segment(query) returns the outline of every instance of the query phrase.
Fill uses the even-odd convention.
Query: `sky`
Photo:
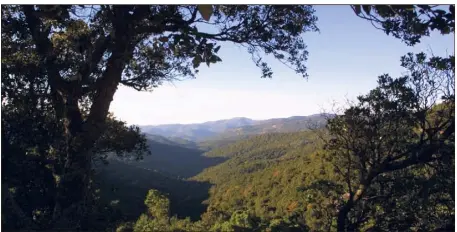
[[[427,52],[432,50],[435,55],[454,54],[454,36],[444,36],[437,33],[421,40],[422,42],[414,47],[409,47],[400,40],[374,28],[369,22],[357,17],[349,6],[319,6],[315,7],[320,32],[309,32],[303,35],[308,48],[309,56],[306,64],[309,76],[306,80],[276,60],[269,63],[274,72],[272,80],[260,78],[261,73],[251,60],[250,56],[244,49],[229,43],[222,44],[219,54],[223,61],[210,67],[202,66],[196,79],[189,79],[172,83],[166,83],[150,92],[141,92],[121,86],[116,93],[110,109],[118,119],[125,121],[129,124],[144,125],[154,125],[178,123],[184,124],[218,120],[236,117],[246,117],[254,119],[264,119],[306,115],[332,111],[332,105],[343,106],[347,99],[351,100],[358,96],[376,87],[377,76],[387,73],[394,77],[400,76],[404,70],[400,66],[400,57],[409,52]]]

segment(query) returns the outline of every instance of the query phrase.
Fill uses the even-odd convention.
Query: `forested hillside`
[[[151,154],[146,156],[142,160],[136,161],[130,161],[129,164],[135,166],[145,168],[152,170],[158,171],[169,176],[176,177],[187,178],[196,175],[206,168],[215,165],[224,161],[224,158],[218,157],[207,157],[203,155],[205,151],[199,148],[195,143],[184,140],[180,141],[174,140],[172,141],[163,137],[153,136],[147,136],[148,140],[147,144]]]
[[[208,198],[209,183],[189,181],[168,176],[160,172],[111,159],[108,165],[102,165],[96,169],[95,181],[96,185],[100,190],[100,199],[104,203],[112,206],[124,220],[133,220],[146,210],[144,203],[144,199],[149,189],[156,189],[167,195],[171,201],[171,212],[181,217],[190,217],[195,220],[206,210],[206,206],[202,205],[201,202]]]
[[[322,180],[333,181],[336,177],[332,173],[331,165],[324,161],[321,152],[322,144],[314,132],[300,132],[284,134],[269,134],[257,136],[210,152],[212,156],[227,156],[232,158],[222,164],[209,168],[192,179],[202,181],[207,181],[213,184],[208,202],[209,206],[208,212],[221,212],[228,215],[238,210],[246,211],[266,221],[277,219],[285,221],[292,220],[304,222],[312,218],[319,221],[319,217],[313,218],[306,209],[310,209],[315,202],[307,198],[306,189]],[[302,223],[302,228],[307,227]]]

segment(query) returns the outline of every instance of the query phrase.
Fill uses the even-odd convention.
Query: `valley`
[[[199,231],[206,227],[216,231],[232,230],[239,227],[249,231],[253,229],[264,231],[331,231],[335,226],[335,212],[346,200],[345,180],[335,165],[333,159],[324,148],[325,141],[329,139],[327,121],[336,115],[313,115],[258,121],[241,118],[198,124],[148,127],[143,127],[151,153],[139,161],[125,160],[111,156],[108,165],[102,166],[96,176],[105,204],[108,204],[124,218],[116,221],[136,222],[135,226],[142,226],[141,215],[152,208],[145,207],[144,198],[154,190],[158,190],[169,202],[168,220],[175,221],[163,225],[166,230],[172,226],[189,231]],[[210,131],[216,135],[206,138],[207,132],[201,134],[197,131]],[[161,134],[152,134],[157,128],[161,128]],[[450,213],[445,210],[441,214],[445,217]],[[411,186],[417,185],[416,180],[412,180]],[[247,121],[250,125],[238,127]],[[411,192],[411,197],[418,193]],[[400,175],[411,175],[407,172]],[[397,193],[403,196],[407,193]],[[422,179],[426,182],[432,180]]]
[[[329,153],[324,148],[325,141],[329,140],[327,121],[336,115],[315,115],[256,121],[244,118],[240,118],[188,125],[143,126],[151,154],[138,161],[120,159],[113,156],[108,160],[110,164],[102,166],[96,176],[104,204],[109,204],[114,211],[124,217],[115,221],[134,222],[137,230],[149,224],[141,221],[144,213],[153,209],[145,205],[144,201],[153,189],[169,200],[168,223],[161,224],[165,230],[176,227],[185,231],[200,231],[206,228],[216,231],[231,231],[237,228],[245,228],[240,231],[331,231],[335,226],[335,211],[346,201],[347,193],[344,179]],[[395,187],[390,191],[401,191],[393,194],[408,195]],[[445,218],[449,215],[449,211],[444,210],[441,215]],[[437,194],[441,193],[438,186],[432,187]],[[411,180],[411,186],[416,186],[418,180]],[[420,181],[433,181],[426,178]],[[418,193],[410,192],[412,197]],[[412,175],[407,172],[400,175]],[[209,132],[214,134],[207,138]],[[159,223],[155,218],[152,222]]]
[[[277,165],[287,166],[290,162],[296,165],[317,149],[316,139],[311,130],[318,128],[312,125],[324,125],[323,121],[327,115],[315,115],[282,119],[274,119],[257,122],[249,119],[241,118],[191,125],[143,127],[151,154],[138,161],[118,158],[113,155],[108,160],[108,164],[99,167],[96,176],[105,202],[110,204],[129,220],[135,220],[145,209],[143,201],[149,189],[156,189],[167,195],[170,200],[171,214],[183,218],[189,217],[193,220],[199,220],[202,214],[216,208],[230,214],[244,204],[240,197],[245,197],[254,194],[260,194],[253,201],[262,202],[268,195],[264,194],[268,187],[260,185],[252,189],[254,182],[248,182],[250,178],[260,177],[265,173],[271,172],[271,168]],[[206,134],[195,134],[199,138],[194,141],[185,136],[196,131],[195,128],[203,128],[207,131],[220,132],[211,138],[204,139]],[[238,186],[240,194],[235,193],[232,197],[221,195],[230,186]],[[269,208],[266,202],[256,206],[252,201],[253,207],[258,209],[259,213],[266,213],[258,207]],[[281,215],[286,203],[281,202],[282,208],[275,206],[277,210],[272,215]],[[227,200],[224,207],[221,207],[221,197]],[[162,133],[154,134],[157,128],[162,128]],[[300,186],[288,185],[289,190]],[[238,127],[246,122],[252,125]],[[237,134],[232,133],[235,131],[242,132]],[[173,135],[168,138],[164,135]],[[287,197],[293,198],[296,194]]]

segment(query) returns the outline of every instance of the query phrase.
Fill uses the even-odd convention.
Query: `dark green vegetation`
[[[294,131],[298,128],[309,129],[309,123],[286,120],[282,122],[272,121],[259,126],[246,119],[224,122],[223,126],[211,125],[224,133],[212,137],[216,140],[199,144],[184,138],[180,139],[141,134],[138,127],[130,127],[107,113],[117,87],[123,85],[139,90],[151,89],[178,76],[194,77],[202,63],[209,65],[222,61],[216,54],[225,41],[245,46],[264,77],[271,77],[273,72],[263,60],[263,54],[269,54],[292,67],[298,73],[306,77],[305,63],[308,54],[302,36],[305,32],[317,30],[313,7],[309,6],[157,6],[73,6],[2,6],[2,229],[8,231],[27,230],[62,231],[175,231],[454,231],[455,93],[455,59],[453,55],[445,57],[427,56],[423,54],[407,54],[400,60],[406,75],[395,78],[385,75],[379,77],[378,86],[325,124],[317,123],[312,131]],[[366,6],[352,6],[357,15],[372,22],[375,26],[411,45],[434,31],[454,34],[454,6],[405,5],[385,6]],[[213,32],[199,31],[197,25],[209,21],[219,29]],[[189,177],[208,167],[203,172],[187,180],[178,177]]]
[[[195,220],[199,218],[206,208],[206,207],[200,203],[208,198],[209,183],[188,181],[171,177],[159,172],[144,168],[134,166],[115,160],[109,160],[109,165],[104,165],[96,169],[95,180],[97,187],[100,188],[100,198],[104,204],[108,204],[112,206],[113,210],[117,210],[125,220],[134,220],[146,209],[143,202],[148,190],[152,189],[156,189],[167,195],[171,201],[171,212],[181,217],[190,217]]]
[[[177,143],[179,142],[163,143],[167,141],[160,142],[156,140],[150,140],[151,136],[146,136],[149,137],[148,143],[151,154],[145,157],[140,161],[135,161],[135,160],[128,162],[132,165],[140,167],[158,171],[174,177],[188,178],[197,174],[206,168],[217,164],[223,161],[223,158],[212,158],[203,156],[204,151],[195,144],[193,143]],[[158,139],[156,135],[154,139]]]

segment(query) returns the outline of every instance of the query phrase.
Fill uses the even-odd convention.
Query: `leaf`
[[[214,50],[215,53],[217,53],[221,47],[222,46],[217,46]]]
[[[203,16],[201,17],[207,21],[209,21],[211,16],[213,12],[213,6],[211,5],[198,5],[198,9],[200,13]]]
[[[168,37],[161,37],[160,36],[159,41],[164,42],[168,42],[169,38],[168,40]]]
[[[363,9],[367,15],[369,15],[371,11],[371,5],[363,5],[363,7],[362,5]]]
[[[441,29],[442,34],[450,34],[451,30],[448,26],[446,26]]]
[[[361,12],[361,6],[359,5],[354,5],[353,8],[356,14],[359,15]]]
[[[201,61],[201,57],[200,55],[196,55],[193,60],[192,63],[193,63],[193,67],[196,68],[200,65]]]
[[[223,60],[221,58],[215,55],[212,55],[211,59],[211,63],[221,62]]]

